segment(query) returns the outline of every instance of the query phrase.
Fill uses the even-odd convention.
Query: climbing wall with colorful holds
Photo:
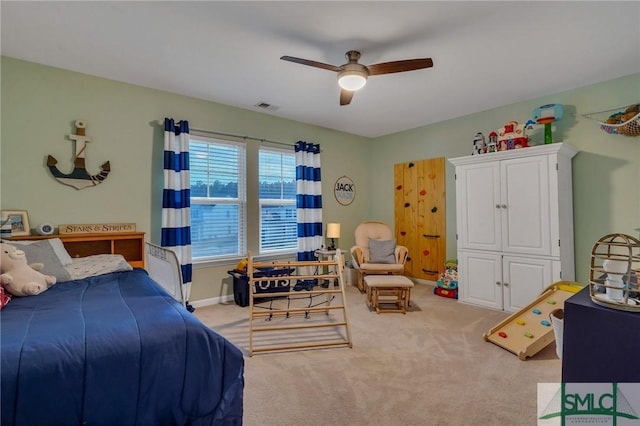
[[[397,243],[408,247],[409,257],[405,265],[405,275],[426,280],[437,281],[439,276],[440,270],[446,259],[446,203],[445,180],[445,161],[444,157],[407,162],[394,165],[394,193],[395,231]]]

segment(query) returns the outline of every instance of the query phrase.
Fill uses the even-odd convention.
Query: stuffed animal
[[[56,277],[42,274],[31,266],[27,264],[27,260],[24,251],[18,249],[14,246],[4,243],[0,243],[0,284],[3,285],[8,292],[15,296],[23,296],[36,295],[45,291],[56,283]],[[36,268],[42,265],[36,264]]]

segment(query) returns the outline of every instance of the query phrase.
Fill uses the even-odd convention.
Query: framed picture
[[[26,236],[30,235],[30,228],[27,211],[21,210],[3,210],[1,213],[2,222],[7,226],[10,222],[11,228],[11,236]]]

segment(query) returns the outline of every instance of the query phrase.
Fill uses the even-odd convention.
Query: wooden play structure
[[[551,311],[564,308],[564,301],[583,288],[577,282],[561,281],[553,284],[545,289],[538,298],[519,311],[513,314],[484,334],[484,340],[493,343],[515,354],[523,361],[533,356],[555,340],[555,337],[550,317]]]
[[[337,250],[335,257],[329,260],[308,261],[256,262],[249,253],[247,265],[249,292],[249,356],[255,353],[302,349],[342,346],[352,347],[351,331],[348,319],[345,289],[343,278],[343,257],[341,251]],[[272,276],[264,276],[265,271],[285,271]],[[272,292],[269,286],[276,286]]]

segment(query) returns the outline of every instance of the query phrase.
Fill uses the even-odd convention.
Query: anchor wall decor
[[[48,155],[47,161],[47,165],[53,176],[60,182],[78,189],[83,189],[91,186],[95,186],[104,181],[110,173],[110,163],[108,160],[100,166],[101,171],[94,175],[89,175],[85,167],[86,143],[91,141],[91,138],[85,135],[86,124],[80,120],[75,121],[76,134],[68,135],[69,139],[75,142],[74,147],[74,168],[72,172],[68,174],[63,173],[56,167],[57,161],[53,156]]]

